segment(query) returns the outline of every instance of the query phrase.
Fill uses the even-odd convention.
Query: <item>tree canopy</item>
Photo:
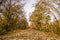
[[[0,27],[0,31],[1,33],[0,34],[3,34],[10,31],[21,29],[26,29],[26,28],[28,25],[26,18],[24,16],[23,10],[22,9],[23,5],[24,4],[18,3],[22,1],[20,0],[3,0],[4,2],[3,1],[0,7],[1,12],[0,10],[1,17],[2,16],[4,16],[0,18],[1,19],[0,22],[1,20]]]
[[[58,29],[60,29],[60,26],[59,26],[60,23],[59,23],[59,21],[57,20],[59,18],[59,13],[60,13],[58,9],[58,7],[55,7],[54,3],[55,4],[55,1],[56,3],[59,4],[56,2],[56,0],[50,1],[50,0],[41,0],[35,5],[35,10],[33,11],[32,15],[30,16],[31,26],[32,26],[32,28],[37,29],[37,30],[42,30],[42,31],[53,32],[53,33],[58,33]],[[51,19],[53,15],[53,19],[54,19],[53,25],[51,21],[52,19]],[[55,15],[55,14],[57,14]],[[57,16],[56,15],[57,15]],[[60,31],[59,31],[60,32]]]

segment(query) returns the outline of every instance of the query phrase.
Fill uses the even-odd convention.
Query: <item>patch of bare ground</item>
[[[32,29],[24,29],[26,30],[22,30],[15,32],[14,33],[2,36],[0,36],[0,40],[60,40],[60,38],[58,36],[51,34],[50,34],[43,32]]]

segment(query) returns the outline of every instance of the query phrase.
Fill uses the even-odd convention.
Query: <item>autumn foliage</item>
[[[35,7],[35,10],[33,11],[32,15],[30,16],[31,26],[33,29],[36,29],[41,31],[44,31],[44,32],[50,32],[55,34],[59,34],[60,35],[60,31],[59,30],[60,30],[60,20],[57,20],[56,16],[54,15],[55,14],[50,11],[50,9],[54,11],[55,9],[53,6],[51,6],[51,4],[49,3],[50,1],[49,1],[48,0],[46,1],[46,0],[40,0],[40,2],[38,2]],[[54,19],[55,21],[51,22],[51,17],[53,15],[55,19]],[[50,14],[53,14],[50,16]],[[59,14],[59,12],[57,14]],[[48,2],[47,1],[48,1]],[[53,7],[53,8],[52,8]],[[57,11],[57,10],[56,10]]]
[[[22,10],[23,4],[21,5],[21,4],[17,4],[18,3],[21,2],[21,1],[18,0],[5,0],[5,1],[4,0],[2,1],[3,4],[1,4],[1,5],[3,8],[0,7],[0,13],[1,15],[0,15],[0,35],[6,34],[12,31],[14,31],[14,30],[19,30],[19,29],[26,29],[28,25],[26,18],[24,17],[23,10]],[[7,2],[8,4],[5,3]],[[4,1],[4,2],[3,1]],[[14,2],[14,3],[13,3]],[[17,5],[16,4],[17,4]]]

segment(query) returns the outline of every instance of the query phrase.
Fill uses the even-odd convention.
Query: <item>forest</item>
[[[25,3],[22,2],[22,0],[0,0],[0,36],[1,38],[0,38],[0,40],[2,40],[3,39],[3,37],[1,37],[1,36],[4,36],[5,35],[13,34],[14,32],[17,32],[18,33],[17,31],[19,31],[20,32],[20,30],[26,30],[26,33],[28,30],[31,30],[32,32],[35,32],[38,33],[39,31],[40,33],[43,32],[43,33],[46,33],[46,35],[50,36],[48,34],[49,34],[53,36],[52,38],[55,37],[56,34],[57,39],[43,39],[43,38],[46,38],[44,37],[41,39],[38,38],[38,39],[29,39],[29,40],[60,40],[60,0],[40,0],[34,6],[35,7],[35,10],[31,14],[29,14],[30,16],[29,16],[29,22],[27,21],[26,16],[25,14],[27,14],[24,12],[23,7],[24,7]],[[9,40],[9,39],[5,39],[5,40]],[[29,22],[30,22],[30,25],[29,25]],[[22,33],[25,33],[25,32],[22,32]],[[43,35],[42,33],[41,35]],[[18,40],[18,38],[16,40]],[[24,34],[27,35],[27,34]],[[33,30],[35,30],[33,31]],[[29,32],[28,33],[29,34]],[[24,0],[23,0],[24,1]],[[37,32],[36,31],[37,31]],[[16,34],[15,34],[16,35]],[[22,34],[23,35],[23,34]],[[32,34],[31,34],[32,35]],[[36,34],[37,35],[37,34]],[[34,36],[33,36],[34,37]],[[37,37],[36,37],[37,38]],[[12,39],[11,39],[12,40]],[[27,40],[27,39],[26,40]]]

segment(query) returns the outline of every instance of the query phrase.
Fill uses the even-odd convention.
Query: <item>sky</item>
[[[24,11],[27,13],[25,14],[28,22],[29,22],[29,18],[31,14],[34,10],[35,9],[34,6],[37,2],[37,0],[24,0],[25,4],[24,7]]]

